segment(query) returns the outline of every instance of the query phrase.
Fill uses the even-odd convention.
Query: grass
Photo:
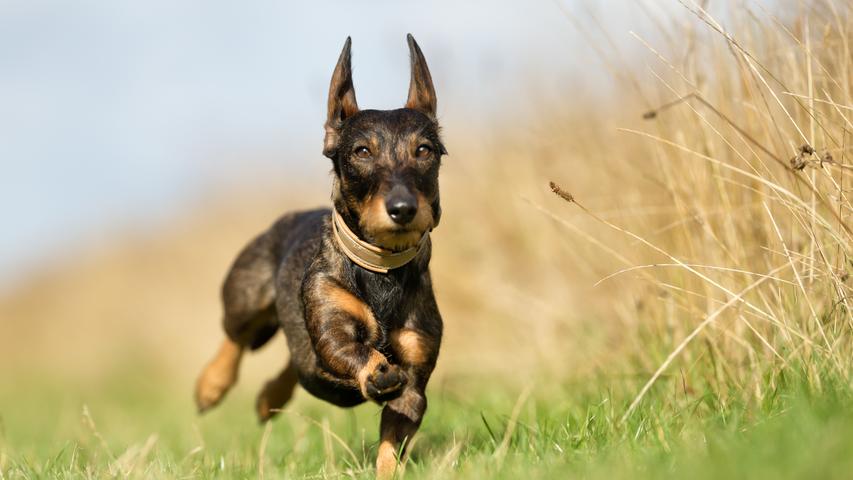
[[[778,388],[759,405],[732,403],[701,388],[693,391],[678,376],[663,379],[626,424],[619,421],[632,396],[621,379],[516,389],[466,382],[433,387],[429,415],[407,467],[407,478],[664,478],[848,478],[853,466],[853,392],[847,382],[825,377],[823,394],[815,395],[804,370],[795,369],[776,373]],[[251,409],[252,402],[242,388],[217,411],[199,420],[185,395],[161,385],[129,382],[124,374],[89,392],[56,382],[23,386],[14,397],[4,390],[0,410],[4,412],[0,464],[1,478],[371,478],[379,408],[369,405],[350,410],[334,409],[303,394],[266,428],[256,424]],[[164,373],[149,372],[153,379]]]
[[[529,118],[507,114],[508,124],[472,141],[470,132],[445,128],[452,152],[442,172],[443,223],[434,234],[433,278],[447,328],[439,368],[430,386],[430,408],[407,469],[407,478],[685,478],[849,478],[853,463],[853,363],[851,168],[849,157],[853,119],[853,6],[837,1],[780,2],[771,10],[753,1],[706,12],[707,3],[687,1],[672,19],[641,6],[633,36],[648,54],[625,56],[594,17],[580,21],[567,11],[598,53],[615,82],[608,99],[561,97],[537,106]],[[223,407],[198,420],[189,401],[190,380],[216,341],[216,287],[234,252],[281,210],[282,201],[273,196],[259,208],[208,209],[209,218],[151,245],[130,246],[32,285],[0,305],[0,317],[18,320],[0,324],[2,447],[0,453],[1,478],[306,478],[371,477],[377,438],[378,408],[334,409],[301,394],[268,429],[255,425],[249,389],[239,388]]]

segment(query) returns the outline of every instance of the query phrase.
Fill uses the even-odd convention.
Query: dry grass
[[[605,277],[614,262],[628,275],[611,275],[596,288],[625,288],[624,295],[612,295],[609,327],[633,332],[659,349],[634,348],[638,360],[653,372],[629,412],[653,383],[675,360],[698,371],[709,369],[714,378],[710,386],[719,394],[761,400],[774,386],[765,375],[793,365],[805,365],[818,391],[820,372],[828,371],[849,379],[853,351],[849,277],[851,236],[848,162],[851,103],[851,6],[825,2],[812,2],[781,11],[803,13],[781,21],[771,13],[753,10],[751,5],[731,11],[724,26],[698,3],[685,2],[693,23],[688,45],[651,46],[635,35],[650,51],[646,73],[635,80],[650,97],[675,99],[645,113],[646,124],[619,129],[622,139],[596,142],[596,151],[583,152],[583,142],[569,137],[554,150],[570,150],[608,164],[609,169],[632,174],[644,184],[611,176],[588,179],[589,163],[565,166],[573,173],[554,173],[576,196],[552,184],[557,197],[582,207],[580,212],[550,204],[543,208],[569,223],[549,241],[585,242],[599,251],[592,255],[586,248],[565,249],[553,266],[573,277],[579,268]],[[640,198],[641,206],[629,206],[625,193]],[[569,131],[570,125],[557,125],[554,132]],[[539,156],[516,162],[534,164]],[[602,202],[600,191],[612,193]],[[599,190],[590,196],[587,185]]]
[[[478,218],[477,228],[457,228],[453,246],[465,245],[454,262],[468,272],[467,284],[483,285],[475,311],[491,310],[502,325],[539,355],[537,370],[562,375],[583,375],[591,369],[611,375],[638,365],[647,388],[674,363],[689,371],[684,382],[699,381],[721,395],[759,401],[776,386],[766,377],[794,365],[805,365],[818,391],[820,372],[829,371],[848,379],[851,372],[853,319],[850,312],[850,186],[851,68],[851,6],[836,1],[786,5],[784,19],[749,3],[726,14],[725,26],[701,5],[685,1],[685,16],[676,18],[670,32],[684,32],[685,42],[648,43],[639,33],[633,36],[648,49],[645,68],[619,76],[619,91],[638,93],[603,106],[571,105],[575,112],[549,111],[532,139],[528,131],[508,135],[489,157],[489,168],[466,172],[464,185],[450,185],[449,199],[459,194],[483,200],[448,207],[461,218]],[[548,199],[547,180],[554,180],[564,188]],[[581,211],[563,202],[585,205]]]

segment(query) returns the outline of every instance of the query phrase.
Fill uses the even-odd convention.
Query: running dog
[[[419,427],[427,407],[425,389],[438,357],[443,328],[428,267],[431,255],[430,231],[438,225],[441,214],[438,179],[441,157],[446,154],[436,116],[436,96],[425,58],[413,37],[408,35],[412,80],[405,108],[386,111],[358,109],[352,78],[350,38],[346,40],[331,80],[323,154],[333,162],[332,208],[287,213],[245,247],[232,265],[222,288],[225,339],[214,358],[204,368],[196,383],[195,400],[201,413],[216,405],[236,382],[243,351],[261,348],[281,327],[287,339],[290,357],[282,372],[263,387],[257,399],[257,412],[262,422],[270,419],[291,397],[297,383],[313,395],[341,407],[351,407],[369,400],[382,406],[376,476],[386,479],[394,475],[401,454]]]

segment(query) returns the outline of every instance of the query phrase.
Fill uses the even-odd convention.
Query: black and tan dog
[[[286,214],[248,245],[238,256],[223,285],[225,339],[217,355],[202,372],[196,386],[196,401],[201,412],[217,404],[235,382],[243,350],[260,348],[282,327],[287,338],[291,358],[279,376],[267,383],[256,400],[260,420],[267,420],[289,400],[297,382],[315,396],[345,408],[371,400],[383,405],[377,466],[380,478],[394,474],[398,453],[417,431],[427,407],[425,388],[437,360],[443,324],[433,294],[428,264],[431,256],[430,232],[440,219],[438,175],[441,156],[445,154],[436,119],[436,98],[430,74],[421,50],[410,34],[411,81],[406,108],[388,111],[358,110],[350,67],[350,39],[346,41],[331,80],[323,154],[334,162],[333,208]]]

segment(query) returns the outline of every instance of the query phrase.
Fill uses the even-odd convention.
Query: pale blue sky
[[[525,98],[515,93],[531,78],[546,88],[560,88],[572,75],[590,79],[603,75],[584,42],[563,15],[555,0],[336,1],[308,2],[122,1],[4,0],[0,2],[0,208],[3,228],[0,237],[0,285],[32,267],[73,252],[79,245],[134,224],[143,224],[178,213],[217,185],[249,172],[287,173],[286,183],[307,170],[328,169],[320,155],[325,97],[332,68],[346,35],[353,36],[355,82],[360,106],[391,109],[401,106],[408,87],[406,32],[413,32],[424,50],[439,89],[440,112],[446,127],[469,125],[487,126],[500,112],[513,108],[505,99],[523,104]],[[629,0],[591,2],[620,42],[635,44],[626,33],[638,16]],[[562,0],[562,5],[583,18],[585,11],[572,0]],[[650,1],[652,10],[677,6],[677,1]],[[283,152],[287,155],[244,155],[240,152]]]

